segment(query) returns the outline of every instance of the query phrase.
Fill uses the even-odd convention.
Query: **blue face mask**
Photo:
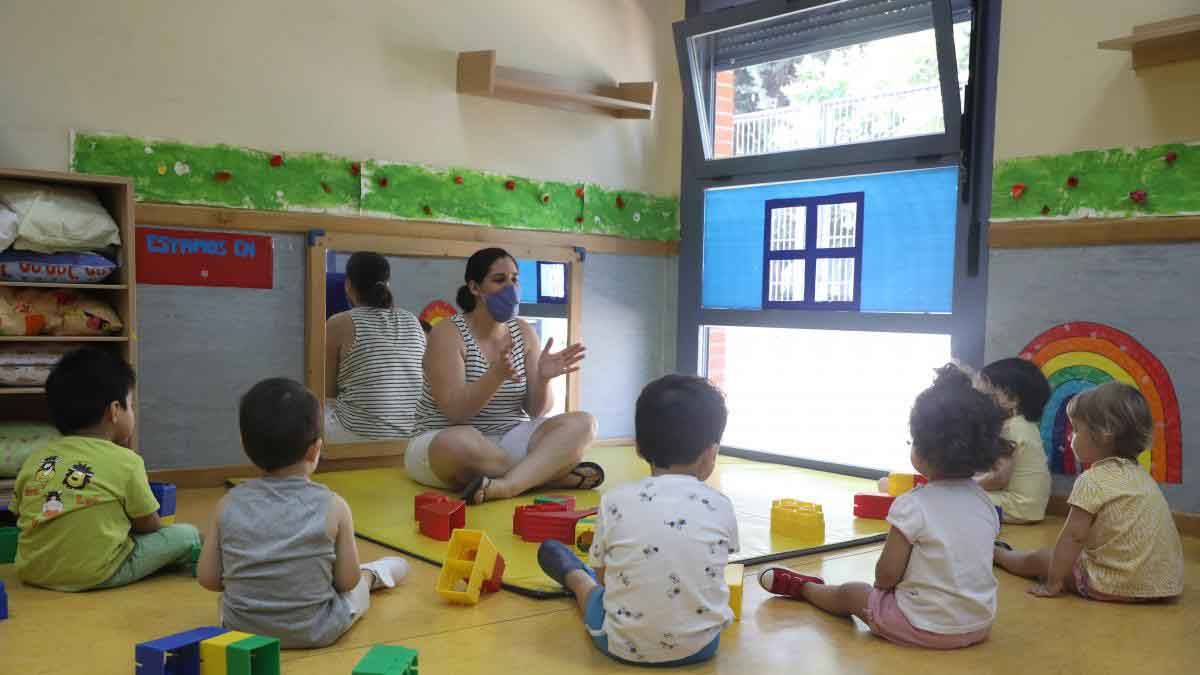
[[[517,316],[519,309],[519,293],[516,285],[507,285],[501,290],[489,295],[485,299],[487,309],[495,321],[502,323],[506,322]]]

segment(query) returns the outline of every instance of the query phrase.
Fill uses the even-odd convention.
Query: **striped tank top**
[[[527,381],[525,367],[525,344],[519,319],[512,319],[506,323],[513,345],[513,361],[521,381],[506,380],[488,402],[468,423],[484,435],[503,435],[529,418],[523,407],[527,391]],[[465,372],[467,385],[477,381],[485,375],[490,366],[461,313],[450,317],[460,334],[465,346]],[[434,399],[429,382],[426,378],[416,412],[416,433],[449,428],[451,424]]]
[[[337,375],[337,395],[334,412],[338,420],[346,429],[366,437],[383,439],[409,437],[412,433],[414,414],[420,394],[423,371],[422,363],[426,342],[425,334],[416,317],[407,310],[359,307],[349,311],[354,324],[354,343],[341,359]]]

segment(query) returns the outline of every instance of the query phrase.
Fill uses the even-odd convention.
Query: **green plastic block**
[[[227,648],[227,675],[280,675],[280,643],[278,639],[261,636],[254,636],[230,644]]]
[[[418,675],[418,651],[398,646],[382,645],[376,645],[363,657],[353,670],[353,675]]]
[[[15,561],[19,530],[14,527],[4,527],[0,529],[0,564],[12,563]]]
[[[198,577],[198,563],[201,556],[202,546],[198,544],[192,546],[189,556],[188,568],[194,578]]]
[[[535,496],[534,504],[551,503],[555,503],[567,505],[569,502],[569,498],[567,497],[556,495]]]

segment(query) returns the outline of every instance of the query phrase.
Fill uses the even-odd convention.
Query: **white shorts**
[[[324,440],[328,443],[349,443],[366,442],[374,440],[345,428],[337,417],[335,411],[336,399],[327,399],[324,408]]]
[[[405,469],[411,479],[426,486],[447,489],[451,487],[434,473],[431,467],[429,457],[429,448],[435,438],[442,430],[432,430],[414,436],[408,442],[404,458]],[[528,446],[533,433],[549,418],[541,417],[522,422],[503,435],[484,435],[487,439],[503,449],[514,464],[528,455]]]

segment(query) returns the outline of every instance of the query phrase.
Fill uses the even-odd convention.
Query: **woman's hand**
[[[491,369],[502,381],[521,381],[521,377],[515,365],[513,354],[513,342],[510,337],[498,360],[491,365]]]
[[[537,375],[544,380],[549,380],[568,373],[577,372],[580,368],[579,364],[585,357],[587,348],[580,343],[576,343],[556,353],[550,352],[554,342],[552,336],[547,342],[540,355]]]

